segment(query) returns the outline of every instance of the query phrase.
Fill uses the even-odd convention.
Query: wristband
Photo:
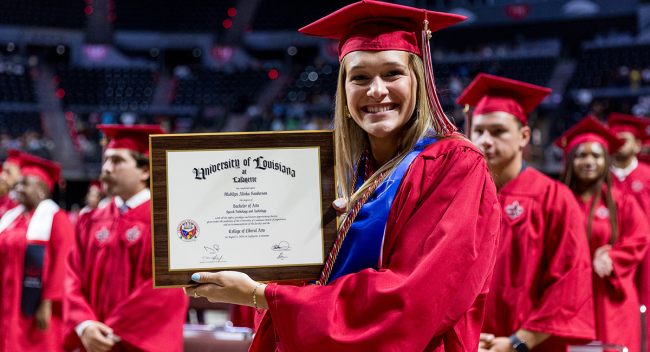
[[[524,340],[520,340],[516,335],[517,334],[513,334],[509,337],[513,347],[517,352],[529,352],[529,349]]]

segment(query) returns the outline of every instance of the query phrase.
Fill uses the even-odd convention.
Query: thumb
[[[112,329],[106,325],[100,322],[98,322],[98,328],[102,334],[106,336],[106,335],[111,334],[113,333],[113,329]]]
[[[347,201],[345,198],[337,198],[332,204],[335,209],[344,211],[347,207],[348,202]]]
[[[192,280],[199,283],[213,283],[218,285],[217,280],[218,282],[218,273],[198,272],[200,273],[194,273],[191,277]]]

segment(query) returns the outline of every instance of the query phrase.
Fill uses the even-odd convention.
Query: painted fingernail
[[[200,275],[198,273],[194,273],[191,277],[192,280],[195,281],[199,281],[200,279]]]
[[[339,208],[342,206],[341,202],[337,200],[335,200],[334,203],[335,206]]]

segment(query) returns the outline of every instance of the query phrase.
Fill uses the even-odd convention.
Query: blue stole
[[[400,163],[387,178],[377,188],[362,207],[350,228],[342,245],[331,272],[328,283],[342,276],[361,271],[368,268],[378,269],[379,261],[385,228],[391,206],[406,171],[414,159],[429,145],[437,139],[423,138],[416,144],[414,148]],[[357,191],[364,182],[364,175],[365,163],[361,162],[358,167]]]

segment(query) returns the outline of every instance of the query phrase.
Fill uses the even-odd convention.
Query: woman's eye
[[[403,72],[398,70],[393,70],[395,71],[391,71],[386,75],[390,77],[395,76],[400,76],[405,74]]]
[[[367,79],[367,77],[362,75],[351,76],[351,81],[358,81]]]

